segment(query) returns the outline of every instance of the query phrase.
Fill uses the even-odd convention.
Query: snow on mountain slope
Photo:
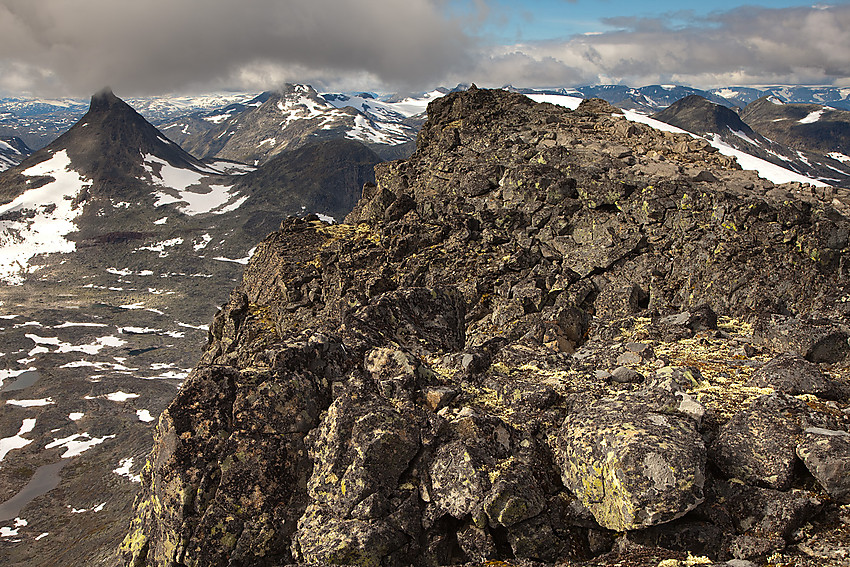
[[[829,186],[822,181],[816,180],[779,166],[736,149],[722,141],[719,136],[715,135],[709,138],[705,138],[657,120],[636,111],[624,110],[624,115],[628,120],[645,124],[662,131],[691,135],[696,138],[704,138],[721,153],[728,156],[734,157],[742,168],[756,171],[760,176],[775,183],[785,183],[793,181],[811,184],[817,186]],[[577,108],[583,99],[563,95],[541,94],[528,97],[538,102],[546,102],[573,109]]]
[[[176,167],[152,154],[143,155],[145,168],[151,176],[151,182],[162,189],[156,192],[157,200],[155,206],[159,207],[170,204],[177,204],[177,210],[184,214],[192,216],[205,213],[221,214],[235,210],[245,203],[248,197],[231,192],[231,184],[220,184],[204,183],[211,173],[196,170]],[[221,173],[214,170],[215,175]]]
[[[11,136],[4,136],[0,138],[0,171],[4,171],[19,164],[28,156],[33,152],[20,138]]]
[[[26,191],[10,203],[0,206],[0,281],[13,284],[22,284],[22,273],[32,272],[37,267],[30,265],[30,261],[35,255],[62,252],[71,252],[75,250],[75,243],[64,238],[77,228],[73,221],[83,210],[74,202],[83,190],[91,186],[91,182],[72,169],[69,155],[64,150],[57,153],[50,159],[22,171],[22,175],[31,178],[50,178],[48,182]],[[29,184],[36,179],[27,179]]]

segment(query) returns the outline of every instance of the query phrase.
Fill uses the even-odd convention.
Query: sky
[[[692,3],[670,0],[531,0],[516,2],[497,0],[144,0],[0,0],[0,94],[48,96],[86,96],[109,85],[120,97],[233,90],[258,93],[288,82],[308,83],[322,90],[409,92],[473,82],[481,86],[555,87],[594,84],[682,84],[700,88],[753,85],[814,84],[850,87],[850,0],[808,5],[792,0],[759,1],[708,0]]]

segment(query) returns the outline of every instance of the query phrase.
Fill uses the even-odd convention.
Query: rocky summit
[[[632,123],[602,100],[587,100],[576,111],[534,102],[519,94],[473,88],[433,101],[411,159],[381,164],[345,224],[328,225],[313,217],[291,218],[259,245],[238,288],[215,318],[203,357],[161,418],[131,523],[119,555],[130,566],[435,565],[451,564],[680,566],[689,565],[846,565],[850,559],[850,434],[848,430],[848,221],[837,209],[845,205],[827,189],[767,183],[700,140]]]

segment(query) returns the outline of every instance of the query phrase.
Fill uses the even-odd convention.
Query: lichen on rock
[[[490,561],[604,565],[694,564],[695,556],[717,561],[787,557],[809,566],[836,541],[848,542],[835,500],[846,499],[842,459],[821,448],[843,443],[848,430],[847,243],[832,236],[848,228],[848,221],[813,193],[796,186],[797,200],[778,199],[774,187],[698,141],[635,124],[598,101],[585,102],[576,112],[532,101],[519,94],[473,88],[432,101],[415,153],[408,160],[384,163],[343,225],[291,217],[259,245],[238,289],[216,317],[201,361],[161,419],[121,557],[124,565],[269,567],[292,564],[428,566]],[[806,364],[771,363],[785,355],[800,357]]]

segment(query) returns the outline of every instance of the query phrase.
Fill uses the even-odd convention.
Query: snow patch
[[[575,110],[584,99],[578,97],[574,97],[562,95],[542,94],[532,94],[527,96],[536,102],[543,103],[549,103],[569,108]]]
[[[120,459],[118,468],[112,470],[112,472],[121,476],[128,478],[131,482],[140,483],[141,479],[140,475],[134,475],[130,472],[133,465],[134,459],[133,457]]]
[[[207,232],[197,239],[193,240],[193,249],[196,251],[203,249],[211,242],[212,238]]]
[[[23,419],[22,424],[18,432],[15,436],[0,439],[0,461],[1,463],[9,452],[16,449],[20,449],[28,445],[33,441],[23,438],[22,436],[33,431],[37,420],[33,418],[26,418],[28,419]]]
[[[147,423],[155,421],[155,418],[151,415],[149,410],[145,409],[141,409],[136,411],[139,421]]]
[[[257,247],[253,247],[248,253],[246,257],[237,259],[233,259],[225,257],[216,257],[212,259],[219,261],[236,263],[244,265],[247,265],[255,251]]]
[[[714,92],[715,94],[723,98],[729,99],[733,99],[739,96],[741,92],[727,88],[724,88]]]
[[[30,356],[52,352],[58,354],[74,352],[80,352],[91,355],[98,354],[105,347],[120,347],[128,343],[118,337],[110,336],[105,336],[97,338],[94,342],[81,345],[74,345],[60,341],[57,337],[43,337],[33,334],[26,334],[25,337],[30,339],[38,346],[30,352]],[[54,346],[57,347],[55,351],[51,351],[42,345]]]
[[[81,434],[75,434],[65,438],[59,439],[55,438],[52,442],[45,445],[45,449],[64,447],[65,451],[60,457],[64,459],[76,457],[109,439],[113,439],[117,435],[108,435],[100,438],[92,437],[86,432]]]
[[[797,122],[803,124],[809,124],[813,123],[818,122],[826,110],[827,109],[821,109],[810,113],[802,119]]]
[[[0,242],[0,281],[18,285],[22,284],[26,273],[32,273],[36,268],[30,265],[31,259],[40,254],[75,252],[75,243],[64,238],[77,229],[74,221],[82,211],[82,207],[73,201],[84,188],[90,187],[91,183],[71,168],[71,161],[65,149],[53,154],[50,159],[24,170],[21,174],[28,177],[49,176],[54,180],[37,188],[29,189],[9,203],[0,206]]]
[[[838,152],[832,152],[826,155],[831,158],[834,159],[843,163],[845,163],[850,162],[850,156],[848,156]]]
[[[165,249],[168,248],[181,245],[184,241],[183,238],[178,237],[176,238],[170,239],[148,246],[143,246],[135,250],[138,251],[150,251],[158,253],[160,258],[166,258],[170,253]]]
[[[20,407],[25,408],[38,407],[42,407],[55,404],[55,402],[52,398],[48,397],[43,399],[21,400],[8,400],[6,404]]]
[[[756,146],[760,146],[760,143],[748,137],[744,132],[740,131],[734,130],[730,127],[726,126],[734,135],[752,145]]]
[[[139,394],[132,393],[128,393],[121,391],[115,392],[98,396],[85,396],[84,400],[104,399],[115,402],[120,403],[126,402],[131,399],[135,399],[140,397]]]
[[[0,538],[14,537],[18,536],[20,528],[28,526],[27,520],[22,519],[18,516],[15,520],[13,528],[5,527],[0,527]]]
[[[220,115],[209,116],[203,117],[204,120],[210,122],[214,124],[218,124],[227,119],[230,118],[231,114],[218,114]]]
[[[109,325],[101,323],[91,323],[85,322],[81,323],[73,322],[65,322],[61,324],[51,328],[55,329],[59,329],[79,327],[106,327]]]
[[[754,170],[762,177],[774,183],[778,184],[792,182],[798,182],[823,187],[830,186],[822,181],[815,180],[743,152],[733,148],[721,140],[718,134],[714,134],[713,139],[709,140],[712,146],[718,149],[721,154],[734,157],[743,169]]]

